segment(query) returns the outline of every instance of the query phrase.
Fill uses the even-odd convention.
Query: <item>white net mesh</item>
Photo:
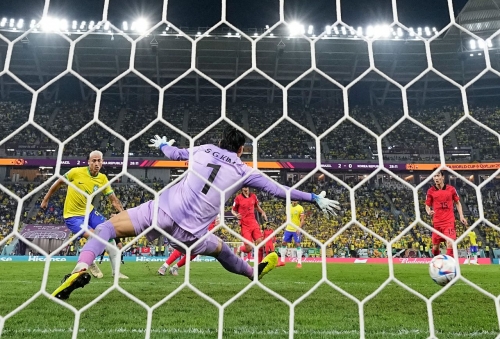
[[[434,320],[433,302],[453,285],[448,285],[430,297],[426,297],[395,277],[393,264],[392,249],[408,232],[418,226],[433,230],[421,216],[419,192],[432,179],[431,175],[415,187],[395,174],[385,166],[383,157],[379,156],[378,168],[350,186],[321,167],[323,141],[349,124],[348,130],[361,130],[370,139],[376,140],[376,153],[384,155],[384,139],[404,123],[410,122],[437,139],[441,168],[447,169],[452,175],[466,183],[476,193],[479,217],[455,242],[454,251],[458,252],[457,245],[467,236],[467,232],[482,222],[496,230],[500,229],[485,218],[481,191],[500,171],[496,172],[478,186],[471,183],[459,173],[446,167],[445,156],[445,138],[460,124],[468,121],[491,133],[500,141],[500,134],[472,116],[469,112],[467,90],[487,72],[500,74],[491,64],[488,45],[499,32],[486,40],[483,50],[486,68],[469,81],[459,84],[434,67],[430,44],[450,28],[454,27],[476,39],[480,38],[455,23],[452,2],[448,0],[451,23],[431,37],[415,36],[425,48],[426,65],[421,74],[402,85],[376,67],[374,56],[374,44],[381,38],[376,34],[356,35],[357,39],[366,41],[369,66],[355,78],[355,71],[347,82],[334,79],[331,75],[317,67],[316,48],[327,35],[326,31],[315,37],[298,34],[305,45],[310,45],[310,63],[302,74],[285,85],[258,68],[257,47],[264,39],[271,37],[277,27],[291,25],[284,18],[284,0],[279,1],[280,20],[261,35],[249,36],[226,20],[226,1],[222,0],[222,16],[220,21],[209,29],[194,36],[188,35],[167,20],[168,0],[164,1],[161,21],[134,39],[107,21],[109,1],[105,1],[101,20],[93,28],[73,39],[60,32],[51,34],[61,38],[69,44],[68,59],[64,71],[35,90],[10,70],[10,65],[14,62],[13,45],[22,42],[30,33],[46,23],[50,0],[45,0],[43,20],[12,41],[0,36],[8,46],[4,68],[0,76],[7,75],[33,95],[28,120],[3,139],[1,145],[15,137],[31,126],[42,132],[46,137],[58,145],[57,160],[54,177],[61,178],[60,173],[64,150],[78,136],[94,125],[104,130],[115,138],[115,145],[123,143],[123,170],[109,182],[114,183],[122,176],[128,174],[137,185],[156,198],[164,190],[176,183],[180,178],[174,181],[158,192],[131,175],[128,167],[131,150],[130,145],[152,135],[157,123],[164,124],[177,135],[177,139],[184,139],[191,147],[205,135],[224,122],[238,128],[242,128],[228,117],[228,103],[238,83],[250,74],[255,74],[272,84],[272,91],[281,92],[282,107],[274,122],[260,130],[254,135],[248,131],[243,131],[253,143],[253,167],[257,168],[260,145],[265,144],[267,136],[285,122],[311,140],[314,147],[316,168],[293,185],[298,189],[319,171],[349,193],[350,220],[329,239],[318,239],[306,230],[302,231],[307,238],[321,247],[322,272],[321,277],[308,291],[292,302],[257,280],[253,281],[227,301],[218,302],[191,283],[190,262],[187,262],[185,279],[179,286],[152,307],[119,285],[117,275],[112,285],[99,296],[79,309],[67,303],[54,300],[74,314],[73,339],[79,335],[81,315],[115,290],[123,294],[147,311],[147,324],[143,333],[147,339],[151,337],[153,312],[184,289],[188,288],[218,309],[218,321],[217,338],[224,338],[224,325],[227,308],[256,285],[283,303],[289,310],[288,338],[294,338],[297,333],[294,320],[296,307],[325,284],[355,303],[359,309],[359,330],[349,333],[326,333],[331,335],[340,334],[365,337],[365,305],[390,284],[394,283],[424,301],[427,306],[429,338],[437,338]],[[371,293],[362,298],[356,297],[327,279],[326,249],[346,231],[355,227],[387,246],[389,274],[387,279]],[[402,189],[413,195],[415,219],[395,237],[389,241],[369,227],[359,221],[356,191],[362,189],[366,183],[380,174],[391,176]],[[69,138],[64,139],[35,119],[38,99],[53,83],[70,74],[96,93],[92,119],[71,130]],[[137,132],[125,131],[129,134],[126,138],[112,128],[109,123],[103,121],[101,102],[105,92],[113,86],[122,86],[122,80],[129,76],[135,76],[158,92],[158,105],[151,108],[148,114],[154,118]],[[163,86],[135,69],[137,45],[143,38],[166,26],[191,45],[191,65],[174,80]],[[131,44],[128,68],[117,71],[117,77],[100,88],[79,74],[75,51],[76,45],[104,25]],[[220,91],[220,115],[206,127],[201,126],[193,136],[181,128],[182,122],[163,117],[166,93],[185,79],[190,74],[196,74],[196,82],[203,78],[208,85]],[[223,86],[197,67],[197,45],[221,25],[227,26],[251,47],[251,67]],[[465,113],[449,127],[437,132],[410,114],[410,93],[414,85],[432,74],[456,86]],[[377,133],[356,118],[356,107],[350,107],[349,91],[370,73],[374,73],[387,82],[387,87],[396,88],[401,95],[402,117],[385,126],[368,126],[379,129]],[[320,77],[342,93],[336,100],[343,103],[335,119],[324,124],[322,131],[311,132],[291,108],[288,94],[302,80],[311,76]],[[17,202],[14,231],[10,234],[29,244],[30,242],[19,233],[24,204],[32,197],[48,187],[51,182],[46,182],[22,197],[17,196],[4,186],[0,187],[9,198]],[[49,275],[50,259],[45,262],[42,285],[39,291],[15,309],[0,318],[0,334],[8,320],[25,308],[41,295],[51,298],[46,288]],[[500,324],[499,298],[462,276],[459,266],[456,277],[494,301],[498,320]],[[337,20],[329,29],[353,32],[358,31],[343,22],[341,16],[341,0],[337,4]],[[394,19],[393,26],[410,34],[410,30],[398,21],[396,0],[392,1]],[[89,210],[92,198],[105,189],[101,188],[90,196],[86,204]],[[79,235],[75,235],[52,253],[57,253]],[[31,244],[32,248],[50,258],[40,247]],[[240,239],[238,234],[224,225],[227,232]],[[279,233],[287,224],[282,224],[274,233]],[[0,245],[4,245],[9,238],[5,238]],[[287,222],[291,213],[287,210]],[[168,234],[162,234],[173,241]]]

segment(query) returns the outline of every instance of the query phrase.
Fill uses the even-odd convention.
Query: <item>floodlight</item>
[[[68,23],[66,19],[62,19],[61,21],[60,19],[60,23],[59,27],[61,31],[67,31],[68,29]]]
[[[418,27],[417,32],[420,37],[422,34],[422,28],[420,27]]]
[[[257,37],[258,35],[258,33],[254,33],[254,36]]]
[[[424,32],[425,30],[426,35],[429,36],[431,35],[431,32],[429,27],[425,27]]]
[[[290,23],[289,28],[290,35],[299,35],[301,31],[301,25],[297,22],[295,21]]]
[[[143,18],[139,18],[136,22],[136,28],[139,33],[143,33],[148,30],[148,25],[147,21]]]
[[[95,23],[93,20],[89,22],[89,29],[92,29],[94,27]]]
[[[476,49],[477,45],[475,40],[473,39],[471,39],[470,42],[470,47],[472,50]]]
[[[0,22],[0,27],[5,27],[5,26],[7,22],[7,18],[4,17]]]
[[[370,37],[374,35],[374,27],[370,25],[368,26],[367,26],[366,30],[366,34],[369,38]]]
[[[85,29],[86,23],[86,21],[82,21],[80,25],[80,30],[81,30]]]
[[[77,29],[77,22],[78,21],[74,20],[72,22],[72,29],[75,30]]]
[[[22,29],[24,25],[24,21],[23,19],[19,19],[16,27],[19,29]]]
[[[478,46],[480,49],[484,49],[485,45],[485,41],[483,39],[479,39],[477,42]]]
[[[314,31],[313,26],[314,25],[309,25],[308,28],[308,33],[309,35],[313,34]]]
[[[487,39],[486,42],[487,42],[487,46],[490,48],[494,47],[493,46],[491,39]]]
[[[122,29],[126,31],[127,29],[128,31],[128,25],[127,21],[123,21],[122,25]]]
[[[363,34],[363,29],[360,25],[357,30],[357,35],[362,36]]]
[[[329,25],[328,24],[325,28],[326,33],[329,35],[331,35],[332,27]]]
[[[341,31],[344,36],[345,35],[347,34],[346,29],[343,25],[341,28]]]
[[[401,27],[398,27],[397,30],[397,36],[399,37],[403,37],[403,31]]]
[[[15,19],[11,18],[9,21],[9,28],[13,28],[15,24]]]
[[[35,27],[36,23],[36,20],[31,20],[30,24],[30,28],[31,28]]]
[[[388,25],[383,25],[380,27],[381,35],[382,36],[386,38],[390,36],[391,31],[391,27]]]
[[[104,29],[105,31],[109,30],[110,26],[110,25],[109,21],[106,21],[104,25]]]

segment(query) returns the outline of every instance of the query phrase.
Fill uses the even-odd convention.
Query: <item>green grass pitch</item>
[[[494,338],[500,333],[495,301],[461,281],[458,282],[432,303],[435,327],[438,338]],[[365,338],[427,338],[429,334],[427,308],[425,302],[392,282],[364,305]],[[295,338],[307,339],[318,338],[360,338],[359,306],[326,284],[322,285],[295,307],[294,318]],[[224,313],[224,338],[289,338],[290,309],[287,305],[258,287],[253,287],[228,306]],[[219,312],[217,308],[188,288],[185,288],[153,312],[151,338],[217,338]],[[145,338],[147,313],[145,309],[115,289],[80,316],[78,338]],[[48,339],[71,338],[74,321],[74,313],[41,295],[15,315],[5,321],[1,338],[39,338]],[[27,263],[1,262],[0,267],[0,315],[4,316],[19,306],[40,289],[44,262]],[[121,269],[131,280],[121,280],[119,285],[148,305],[153,305],[180,286],[184,280],[184,268],[177,277],[155,275],[160,263],[126,263]],[[328,279],[358,299],[363,299],[375,291],[389,276],[388,265],[346,264],[327,264]],[[228,273],[217,263],[191,263],[191,283],[219,303],[225,303],[249,283],[248,279]],[[263,279],[262,283],[293,303],[312,288],[321,279],[321,264],[310,263],[297,270],[293,264],[277,268]],[[416,264],[412,265],[394,265],[394,276],[428,298],[441,289],[429,279],[427,265]],[[500,294],[498,274],[499,265],[474,266],[464,265],[461,270],[464,276],[495,296]],[[78,309],[97,297],[112,285],[109,262],[101,265],[105,278],[92,280],[89,285],[74,292],[68,302]],[[73,268],[73,263],[52,262],[50,268],[47,289],[50,294],[57,286],[62,276]]]

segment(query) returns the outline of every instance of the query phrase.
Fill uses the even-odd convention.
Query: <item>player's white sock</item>
[[[165,262],[162,264],[162,268],[163,267],[166,269],[168,269],[169,265]]]
[[[78,272],[82,270],[88,270],[89,265],[83,262],[81,262],[77,263],[77,264],[72,272],[73,273]]]
[[[302,256],[302,250],[299,246],[297,249],[297,263],[300,264],[301,264]]]
[[[476,265],[478,262],[478,255],[476,254],[474,254],[474,258]]]
[[[113,247],[117,244],[113,238],[112,241],[111,239],[106,247],[106,250],[109,256],[110,261],[113,275],[115,274],[115,262],[120,263],[120,253],[117,249]]]
[[[286,247],[281,247],[280,250],[281,260],[284,264],[285,261],[286,253]]]

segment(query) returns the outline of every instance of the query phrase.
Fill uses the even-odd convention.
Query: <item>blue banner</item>
[[[0,263],[3,262],[45,262],[47,257],[43,256],[0,256]],[[126,262],[163,262],[169,257],[160,256],[156,257],[148,256],[124,256],[123,260]],[[55,256],[50,258],[52,262],[77,262],[78,256]],[[215,258],[208,256],[197,256],[192,262],[211,262],[216,261]],[[102,261],[109,261],[109,259],[106,255]],[[99,258],[95,259],[99,261]]]

